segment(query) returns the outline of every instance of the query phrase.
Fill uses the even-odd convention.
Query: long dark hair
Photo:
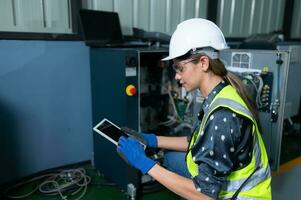
[[[259,116],[257,108],[255,103],[251,97],[250,96],[245,86],[242,82],[240,78],[233,73],[228,71],[227,70],[222,62],[218,59],[210,59],[209,57],[209,69],[216,75],[223,77],[225,77],[228,82],[235,88],[237,92],[244,101],[255,119],[257,123],[259,128],[260,128]]]
[[[224,64],[218,59],[212,59],[209,57],[209,70],[213,72],[216,75],[224,78],[235,88],[237,92],[246,104],[256,121],[259,129],[261,132],[261,127],[259,119],[259,116],[256,105],[250,96],[249,96],[246,88],[242,82],[239,77],[237,77],[234,73],[227,71]],[[206,56],[208,55],[202,53],[198,54],[194,54],[188,53],[176,59],[179,60],[185,60],[189,58],[194,59],[193,63],[196,64],[199,62],[199,58],[202,56]]]

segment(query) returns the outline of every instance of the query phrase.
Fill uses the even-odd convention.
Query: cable
[[[244,79],[249,81],[253,86],[256,92],[255,102],[257,107],[257,108],[261,108],[263,105],[262,101],[261,100],[261,94],[263,86],[263,81],[262,77],[258,74],[247,73],[246,75],[244,74],[242,74],[242,76]],[[256,80],[257,78],[257,82]]]
[[[192,94],[189,93],[190,95],[189,94],[190,98],[187,97],[188,101],[185,111],[185,115],[189,110],[190,106],[191,106],[193,101],[193,97]]]
[[[192,93],[190,93],[183,98],[185,99],[179,99],[180,101],[183,100],[186,105],[185,107],[183,116],[180,116],[177,107],[177,103],[175,99],[172,94],[173,90],[172,89],[171,82],[169,81],[165,82],[164,81],[164,86],[162,86],[162,90],[166,93],[167,93],[170,100],[171,110],[171,111],[170,115],[167,116],[167,120],[162,122],[159,122],[159,125],[170,127],[176,124],[184,122],[191,123],[191,121],[193,121],[192,117],[188,117],[187,114],[190,113],[190,109],[193,103],[193,99],[194,97]],[[186,103],[186,98],[189,101],[187,102]]]
[[[91,177],[87,175],[85,169],[81,168],[73,169],[63,170],[56,173],[51,172],[51,173],[36,177],[27,181],[19,183],[6,190],[5,194],[8,198],[15,199],[19,199],[27,197],[38,191],[42,194],[47,196],[51,196],[58,195],[64,200],[68,199],[68,196],[73,196],[82,191],[82,193],[74,200],[79,200],[85,195],[88,185],[91,181]],[[21,195],[13,195],[8,193],[13,189],[37,180],[42,180],[42,182],[36,186],[33,190],[28,193]]]
[[[172,91],[168,90],[168,94],[171,101],[172,107],[174,111],[174,114],[176,119],[180,119],[181,121],[181,118],[179,116],[175,103],[174,99],[171,94],[171,92]]]
[[[31,195],[38,190],[38,186],[33,189],[33,190],[28,193],[21,195],[10,195],[8,194],[10,190],[15,189],[13,188],[17,188],[28,183],[32,183],[31,182],[39,180],[44,178],[47,177],[54,175],[54,173],[49,174],[43,175],[42,175],[31,179],[23,182],[18,183],[13,186],[9,188],[4,192],[7,197],[10,198],[15,199],[19,199],[27,197]]]
[[[260,107],[259,108],[263,106],[263,104],[261,100],[261,95],[263,87],[263,83],[264,85],[262,77],[259,75],[257,75],[258,80],[259,78],[259,83],[258,90],[256,98],[256,104],[257,102]]]
[[[84,188],[81,194],[76,200],[78,200],[82,198],[85,194],[87,189],[87,185],[91,182],[91,178],[89,176],[85,175],[86,171],[82,168],[78,169],[64,170],[60,173],[56,175],[51,177],[45,181],[39,186],[39,190],[42,194],[51,195],[55,195],[59,194],[60,195],[62,199],[66,199],[68,197],[63,195],[63,192],[77,188],[77,190],[76,191],[71,193],[71,195],[74,195]]]
[[[176,123],[178,118],[179,118],[179,117],[176,107],[174,100],[171,94],[171,90],[168,88],[166,88],[167,90],[168,95],[173,109],[173,115],[169,117],[170,119],[166,121],[159,123],[160,125],[169,126],[170,126]]]

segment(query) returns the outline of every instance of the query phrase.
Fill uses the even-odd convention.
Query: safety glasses
[[[177,63],[179,64],[175,64],[175,62],[172,66],[176,73],[183,73],[185,69],[185,65],[188,63],[198,60],[200,58],[190,58],[192,59],[184,60]]]

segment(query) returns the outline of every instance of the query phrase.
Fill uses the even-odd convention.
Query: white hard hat
[[[226,42],[223,34],[216,24],[208,20],[200,18],[194,18],[182,22],[178,25],[176,29],[171,38],[169,48],[169,56],[161,60],[170,60],[184,55],[191,50],[195,51],[195,50],[203,48],[212,48],[217,51],[229,48]]]

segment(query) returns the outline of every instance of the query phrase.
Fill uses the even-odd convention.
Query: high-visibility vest
[[[249,164],[241,169],[231,172],[227,178],[219,194],[219,199],[227,199],[233,196],[233,195],[251,174],[252,174],[251,178],[244,185],[238,195],[238,199],[242,200],[259,199],[271,199],[271,176],[268,159],[263,141],[256,121],[247,107],[245,103],[232,86],[228,85],[221,90],[215,97],[210,104],[209,109],[204,115],[202,122],[201,122],[199,130],[194,132],[190,142],[188,151],[186,157],[186,162],[188,169],[192,177],[196,177],[201,170],[195,162],[192,156],[191,150],[196,142],[201,139],[201,134],[211,114],[217,109],[222,107],[227,108],[240,115],[244,116],[252,121],[252,127],[253,145],[252,158]]]

